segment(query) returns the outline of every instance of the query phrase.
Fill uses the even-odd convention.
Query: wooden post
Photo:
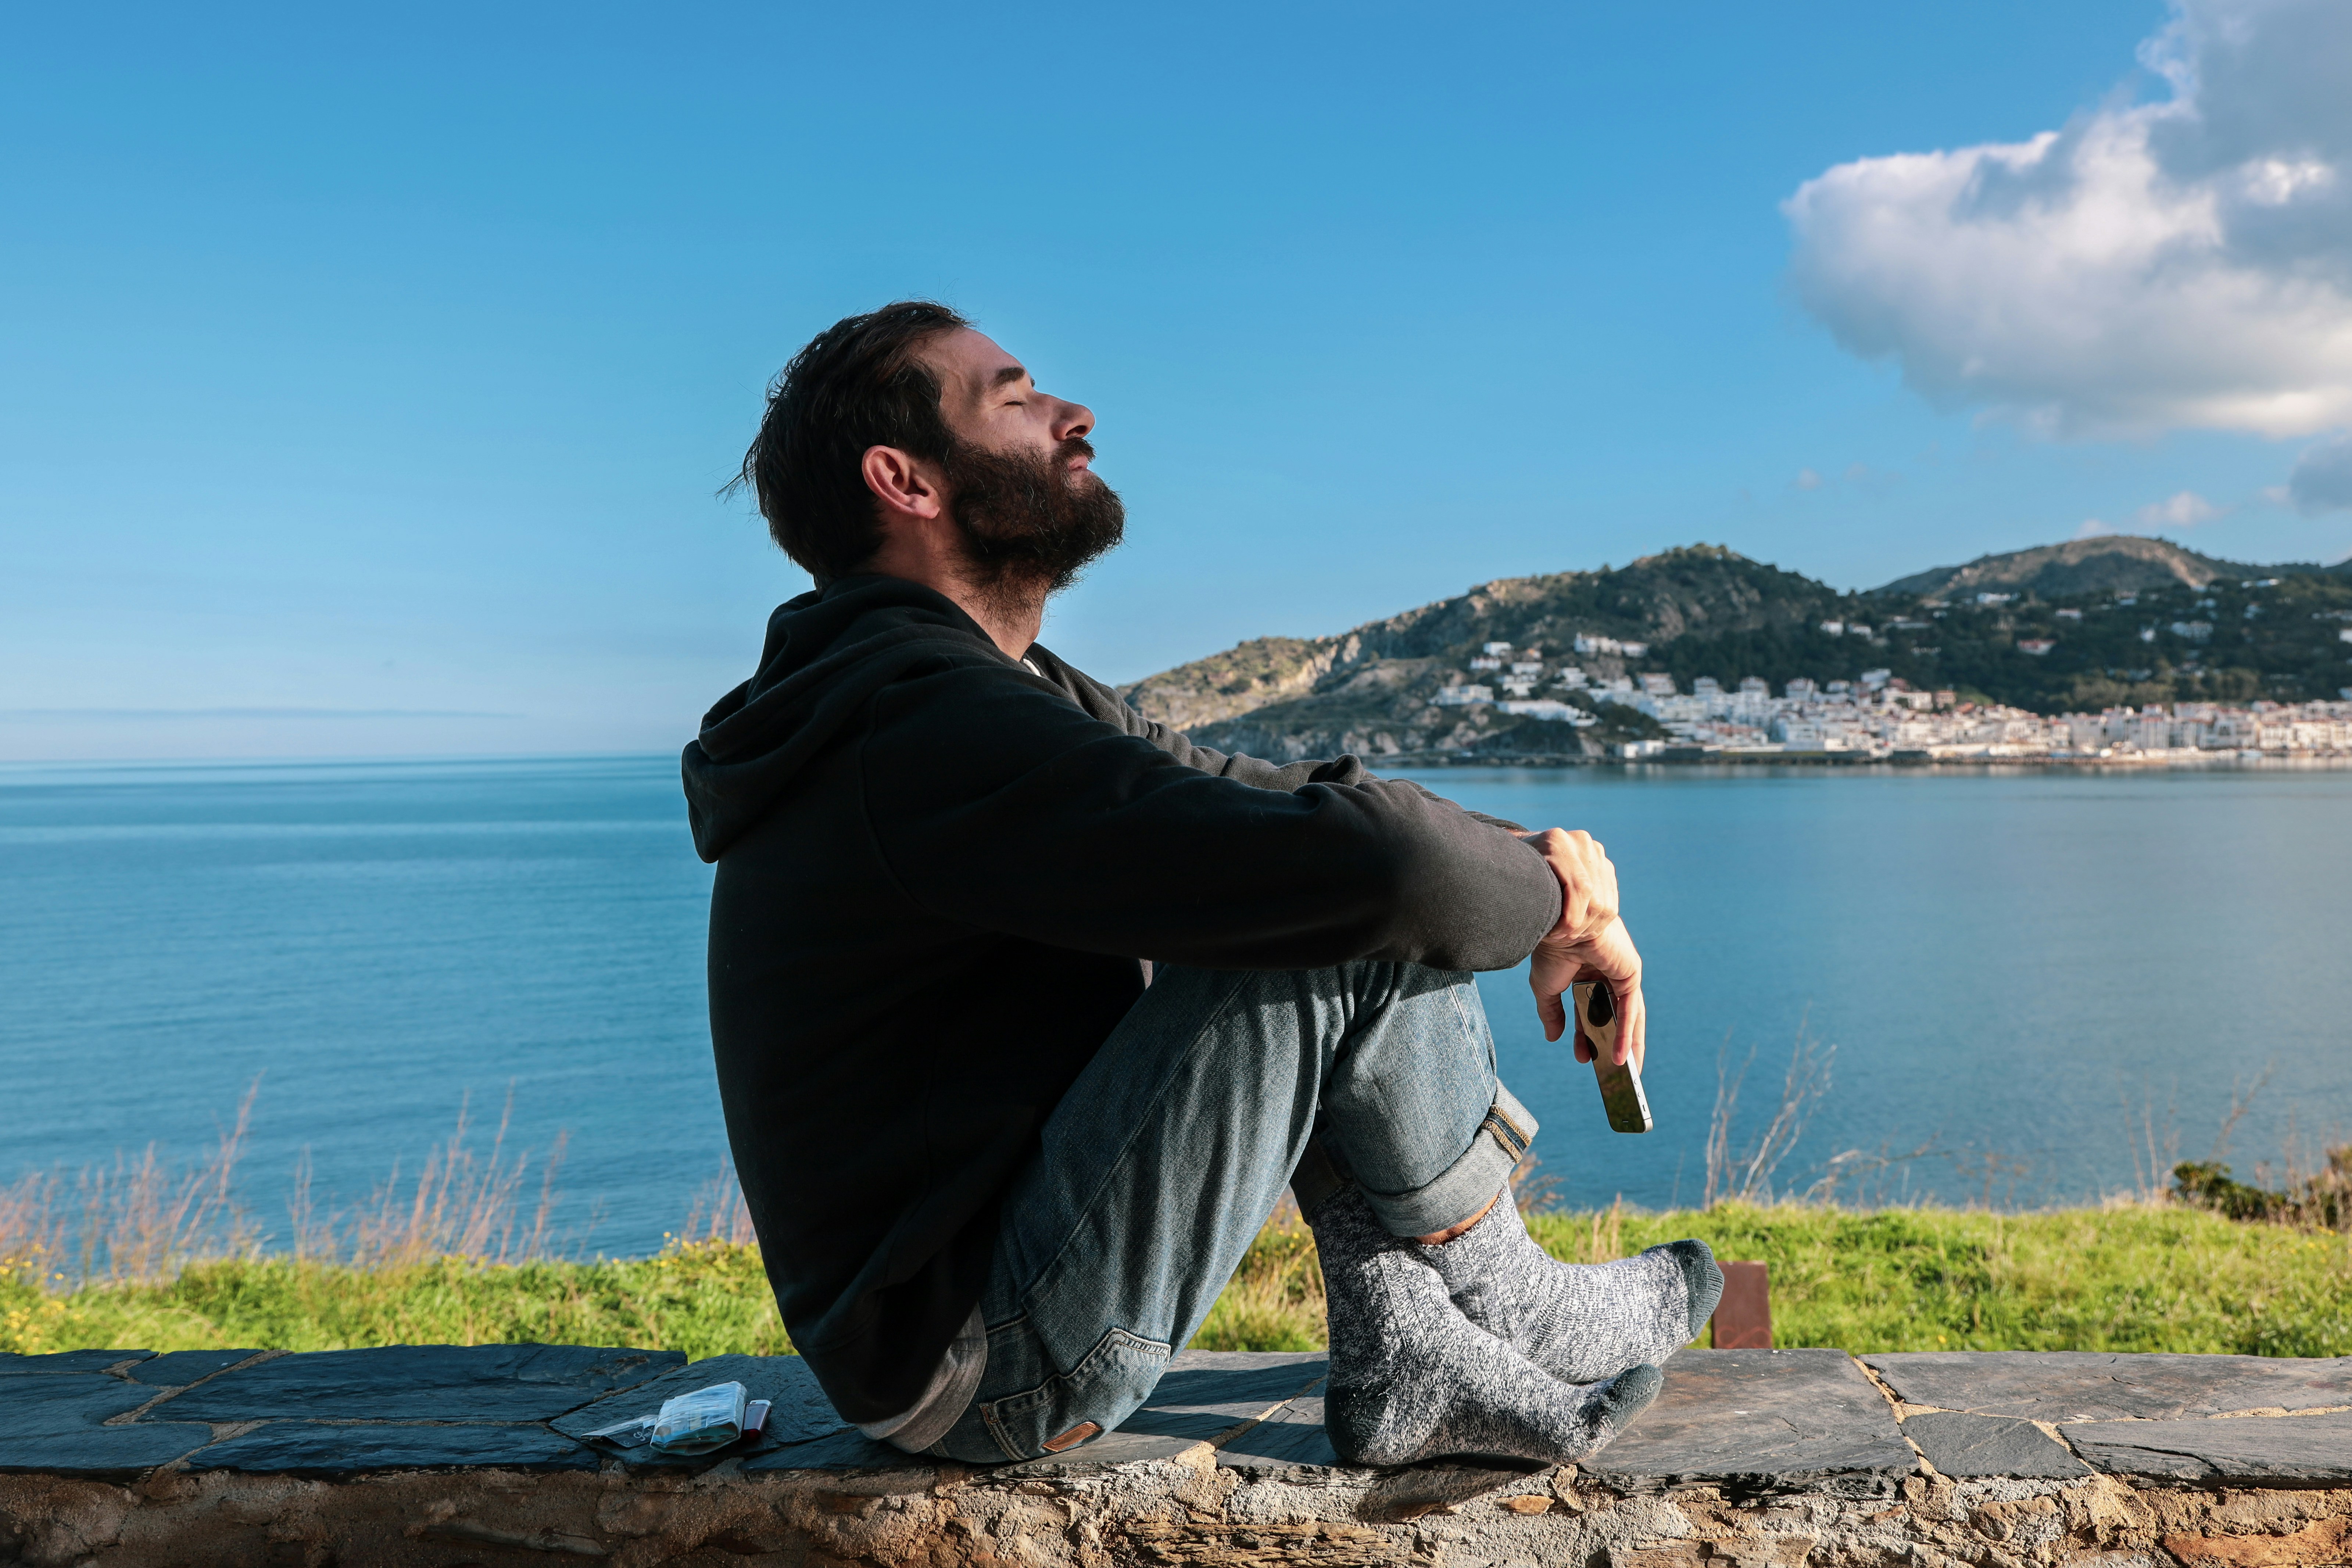
[[[1726,1261],[1719,1264],[1725,1278],[1724,1292],[1711,1321],[1711,1345],[1717,1349],[1770,1349],[1773,1345],[1769,1299],[1769,1265],[1759,1261]]]

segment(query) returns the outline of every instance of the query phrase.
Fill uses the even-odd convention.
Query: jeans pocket
[[[1072,1371],[1050,1377],[1034,1387],[982,1404],[980,1410],[990,1434],[1009,1459],[1031,1459],[1056,1450],[1046,1447],[1090,1423],[1097,1428],[1086,1438],[1113,1430],[1148,1397],[1158,1382],[1172,1352],[1171,1346],[1115,1327],[1108,1329]],[[1060,1449],[1076,1446],[1074,1441],[1061,1443]]]

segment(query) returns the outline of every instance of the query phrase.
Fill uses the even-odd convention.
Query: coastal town
[[[1856,680],[1790,679],[1777,696],[1762,679],[1696,677],[1685,692],[1665,673],[1607,674],[1649,651],[1644,645],[1580,633],[1564,651],[1490,642],[1431,701],[1440,708],[1489,705],[1502,713],[1586,729],[1605,725],[1610,705],[1622,706],[1654,721],[1665,736],[1610,742],[1607,752],[1620,760],[2013,762],[2193,764],[2243,759],[2352,758],[2352,686],[2335,701],[2218,703],[2190,702],[2046,715],[2002,705],[1961,700],[1954,690],[1917,690],[1885,668],[1864,670]]]

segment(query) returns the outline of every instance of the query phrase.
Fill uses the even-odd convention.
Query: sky
[[[823,325],[898,296],[946,300],[1098,418],[1097,470],[1128,500],[1130,541],[1054,605],[1044,641],[1102,679],[1131,679],[1257,636],[1327,634],[1502,576],[1593,567],[1704,541],[1853,589],[1981,554],[2105,531],[2158,533],[2232,561],[2338,560],[2352,548],[2352,10],[2336,0],[1950,0],[1763,6],[1703,0],[1680,6],[1197,5],[1025,14],[954,6],[16,6],[0,23],[0,760],[660,752],[684,743],[706,706],[750,672],[768,610],[807,586],[742,500],[722,497],[776,369]]]

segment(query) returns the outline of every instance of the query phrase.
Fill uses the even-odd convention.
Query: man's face
[[[1091,469],[1093,449],[1085,437],[1095,423],[1090,410],[1036,390],[1025,368],[984,335],[965,328],[931,341],[919,354],[940,383],[941,415],[956,445],[941,466],[952,517],[983,586],[1043,582],[1051,592],[1067,586],[1084,566],[1119,542],[1123,531],[1123,504]]]
[[[1055,458],[1073,474],[1087,472],[1092,453],[1064,452],[1066,442],[1084,439],[1096,424],[1091,410],[1036,390],[1025,367],[985,335],[961,328],[927,342],[918,353],[941,387],[941,414],[958,441],[1003,457],[1033,453]]]

